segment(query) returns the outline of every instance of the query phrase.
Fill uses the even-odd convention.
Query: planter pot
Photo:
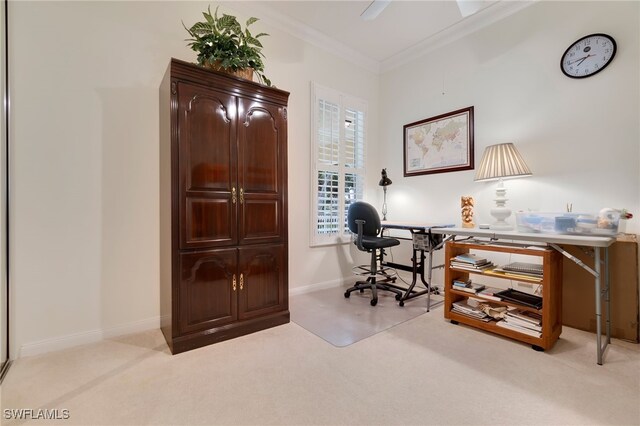
[[[229,74],[234,76],[252,81],[253,79],[253,74],[254,70],[251,68],[246,68],[235,71],[231,69],[222,68],[219,62],[210,63],[206,62],[204,66],[223,73]]]

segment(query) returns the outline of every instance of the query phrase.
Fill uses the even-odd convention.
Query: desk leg
[[[595,282],[596,326],[597,355],[597,364],[602,366],[602,357],[603,353],[601,345],[601,299],[602,295],[601,290],[601,269],[600,250],[599,246],[594,248],[595,256],[595,260],[594,264],[595,268]]]
[[[427,312],[431,311],[430,310],[430,299],[431,293],[432,271],[432,265],[433,251],[429,249],[429,257],[427,273],[427,281],[426,285],[427,291]],[[423,273],[423,279],[424,277],[424,272]],[[424,253],[423,251],[423,255],[424,257]],[[424,263],[424,258],[423,261]],[[423,281],[424,283],[424,278]],[[423,270],[424,271],[424,267]]]
[[[611,311],[610,300],[610,281],[609,258],[609,249],[607,246],[605,249],[605,261],[604,265],[605,271],[605,290],[606,324],[606,328],[607,344],[611,342],[611,320],[610,315]]]
[[[419,250],[413,247],[412,252],[412,281],[402,297],[399,302],[399,306],[404,306],[405,301],[424,294],[428,292],[428,289],[423,291],[415,291],[414,288],[417,283],[418,275],[420,271],[423,277],[424,271],[424,250]],[[418,261],[418,252],[420,252],[421,259]]]

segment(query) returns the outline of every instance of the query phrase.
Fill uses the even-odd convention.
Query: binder
[[[541,309],[542,307],[543,300],[541,297],[522,292],[511,288],[497,293],[494,295],[502,298],[502,299],[518,303],[522,305],[531,307],[537,309]]]

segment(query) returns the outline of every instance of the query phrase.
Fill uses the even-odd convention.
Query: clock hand
[[[583,63],[581,62],[588,58],[592,56],[595,56],[594,54],[592,55],[591,54],[584,57],[573,60],[568,62],[568,66],[569,65],[573,64],[577,62]]]
[[[568,65],[574,64],[574,63],[582,60],[586,58],[586,57],[584,58],[580,58],[570,61],[567,62]]]
[[[592,56],[596,56],[594,55],[588,55],[586,56],[579,61],[578,64],[575,64],[578,66],[588,58]]]

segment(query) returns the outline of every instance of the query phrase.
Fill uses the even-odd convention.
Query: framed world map
[[[468,170],[472,170],[474,165],[473,106],[461,109],[405,125],[403,138],[404,144],[404,177],[410,176]]]

